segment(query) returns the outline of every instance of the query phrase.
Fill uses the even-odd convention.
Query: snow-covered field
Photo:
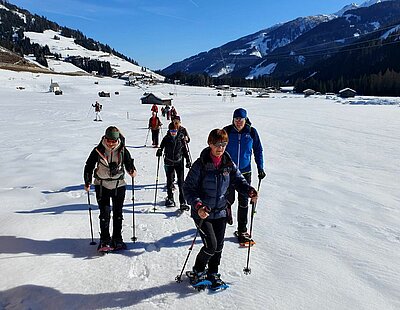
[[[0,309],[94,309],[117,308],[144,309],[400,309],[400,136],[400,109],[398,105],[350,105],[319,97],[306,98],[294,95],[271,94],[271,98],[246,97],[240,91],[237,98],[223,102],[213,89],[166,85],[159,85],[141,89],[127,86],[120,80],[0,71],[0,130],[1,136],[0,205]],[[221,268],[222,277],[232,287],[219,293],[197,292],[186,281],[177,284],[174,279],[180,272],[195,232],[191,218],[186,213],[177,218],[175,211],[161,206],[155,214],[151,212],[155,193],[156,165],[155,149],[144,147],[151,106],[140,104],[140,98],[145,90],[175,94],[173,102],[192,138],[190,149],[194,160],[206,145],[206,139],[210,130],[230,123],[233,110],[240,106],[246,108],[264,143],[267,178],[262,182],[260,196],[254,221],[254,234],[257,244],[251,251],[249,276],[243,273],[248,250],[239,248],[232,237],[235,226],[228,226]],[[132,229],[132,208],[130,179],[125,203],[123,235],[128,244],[128,250],[122,253],[99,256],[91,244],[87,196],[83,189],[82,178],[84,162],[109,125],[117,125],[124,133],[139,174],[135,181],[135,214],[137,243],[131,243]],[[93,122],[94,114],[91,104],[97,100],[103,105],[103,122]],[[91,198],[95,239],[99,239],[98,212],[92,192]],[[51,80],[60,84],[64,95],[58,97],[47,91]],[[161,167],[158,201],[163,202],[165,177]],[[201,244],[197,242],[189,259],[187,269],[191,268]],[[111,98],[98,98],[98,91],[110,91]]]

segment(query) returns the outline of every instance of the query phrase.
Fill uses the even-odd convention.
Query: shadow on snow
[[[0,292],[0,305],[15,306],[25,308],[33,307],[39,309],[50,309],[54,308],[63,309],[93,309],[116,308],[121,308],[130,307],[138,304],[145,300],[169,293],[177,296],[174,298],[185,298],[197,293],[194,289],[187,285],[181,284],[172,281],[166,284],[154,287],[151,287],[139,290],[130,290],[126,291],[102,293],[96,294],[63,293],[53,288],[36,285],[23,285]]]
[[[55,255],[64,254],[71,255],[76,258],[92,259],[98,257],[97,249],[97,245],[90,245],[91,239],[70,239],[64,238],[49,240],[35,240],[27,238],[11,236],[0,236],[0,254],[14,254],[29,253],[35,255]],[[110,255],[121,255],[131,257],[140,255],[146,252],[160,251],[163,248],[175,248],[189,246],[196,231],[194,228],[186,231],[175,233],[169,236],[164,237],[155,242],[146,242],[140,241],[140,234],[136,236],[139,240],[134,243],[130,241],[127,244],[127,250],[110,253]],[[11,257],[4,257],[0,259],[8,259]]]

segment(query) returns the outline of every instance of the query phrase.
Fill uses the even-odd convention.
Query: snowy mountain
[[[265,75],[286,79],[287,77],[313,65],[322,59],[330,56],[336,52],[339,48],[347,46],[362,38],[366,35],[400,21],[400,11],[398,7],[399,1],[382,1],[377,0],[364,2],[360,5],[353,4],[345,7],[335,14],[327,15],[320,15],[301,18],[282,24],[276,25],[270,28],[228,43],[222,46],[173,64],[163,70],[164,74],[172,74],[178,71],[189,73],[205,73],[211,76],[221,76],[225,74],[235,77],[243,77],[250,79]]]
[[[17,7],[7,2],[2,2],[0,5],[0,18],[2,27],[0,29],[0,45],[20,55],[24,55],[27,60],[56,72],[70,72],[68,73],[84,72],[91,73],[95,71],[102,75],[125,74],[134,74],[153,78],[157,80],[164,80],[164,77],[157,74],[146,68],[139,65],[131,59],[119,53],[108,46],[89,38],[80,32],[57,24],[37,15],[33,15],[28,11]]]
[[[204,72],[211,76],[217,77],[226,74],[235,74],[241,70],[245,70],[255,63],[262,63],[264,58],[275,50],[292,42],[300,36],[321,23],[328,21],[335,17],[324,15],[301,18],[282,24],[276,25],[253,34],[228,43],[222,46],[186,59],[181,62],[177,62],[162,70],[163,73],[170,74],[179,71],[190,73],[200,73]]]

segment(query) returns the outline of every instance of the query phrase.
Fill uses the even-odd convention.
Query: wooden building
[[[141,99],[141,103],[144,104],[152,104],[163,105],[167,105],[171,106],[172,105],[172,101],[173,99],[162,94],[158,93],[145,93],[143,97]]]
[[[355,97],[356,93],[356,91],[350,88],[346,88],[339,91],[339,96],[343,98],[346,98]]]

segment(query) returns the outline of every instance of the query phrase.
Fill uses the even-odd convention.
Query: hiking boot
[[[250,235],[246,232],[239,232],[238,235],[238,239],[239,243],[251,243],[252,240]]]
[[[181,212],[188,211],[190,210],[190,206],[185,203],[181,203],[180,206],[180,210]]]
[[[207,271],[205,271],[197,272],[194,268],[193,271],[189,272],[188,277],[189,275],[190,281],[190,282],[192,285],[196,285],[196,284],[206,280],[207,278]]]
[[[208,279],[211,283],[210,289],[215,289],[220,288],[220,287],[225,285],[225,282],[221,280],[220,275],[219,273],[213,273],[211,274],[207,274],[207,281]]]
[[[125,249],[127,248],[126,244],[123,242],[122,238],[116,238],[114,239],[113,237],[112,243],[111,243],[113,248],[116,250]]]
[[[175,207],[175,203],[173,199],[171,199],[167,198],[165,204],[166,207]]]
[[[112,248],[111,243],[111,239],[101,239],[98,246],[98,250],[101,249],[108,249]]]

